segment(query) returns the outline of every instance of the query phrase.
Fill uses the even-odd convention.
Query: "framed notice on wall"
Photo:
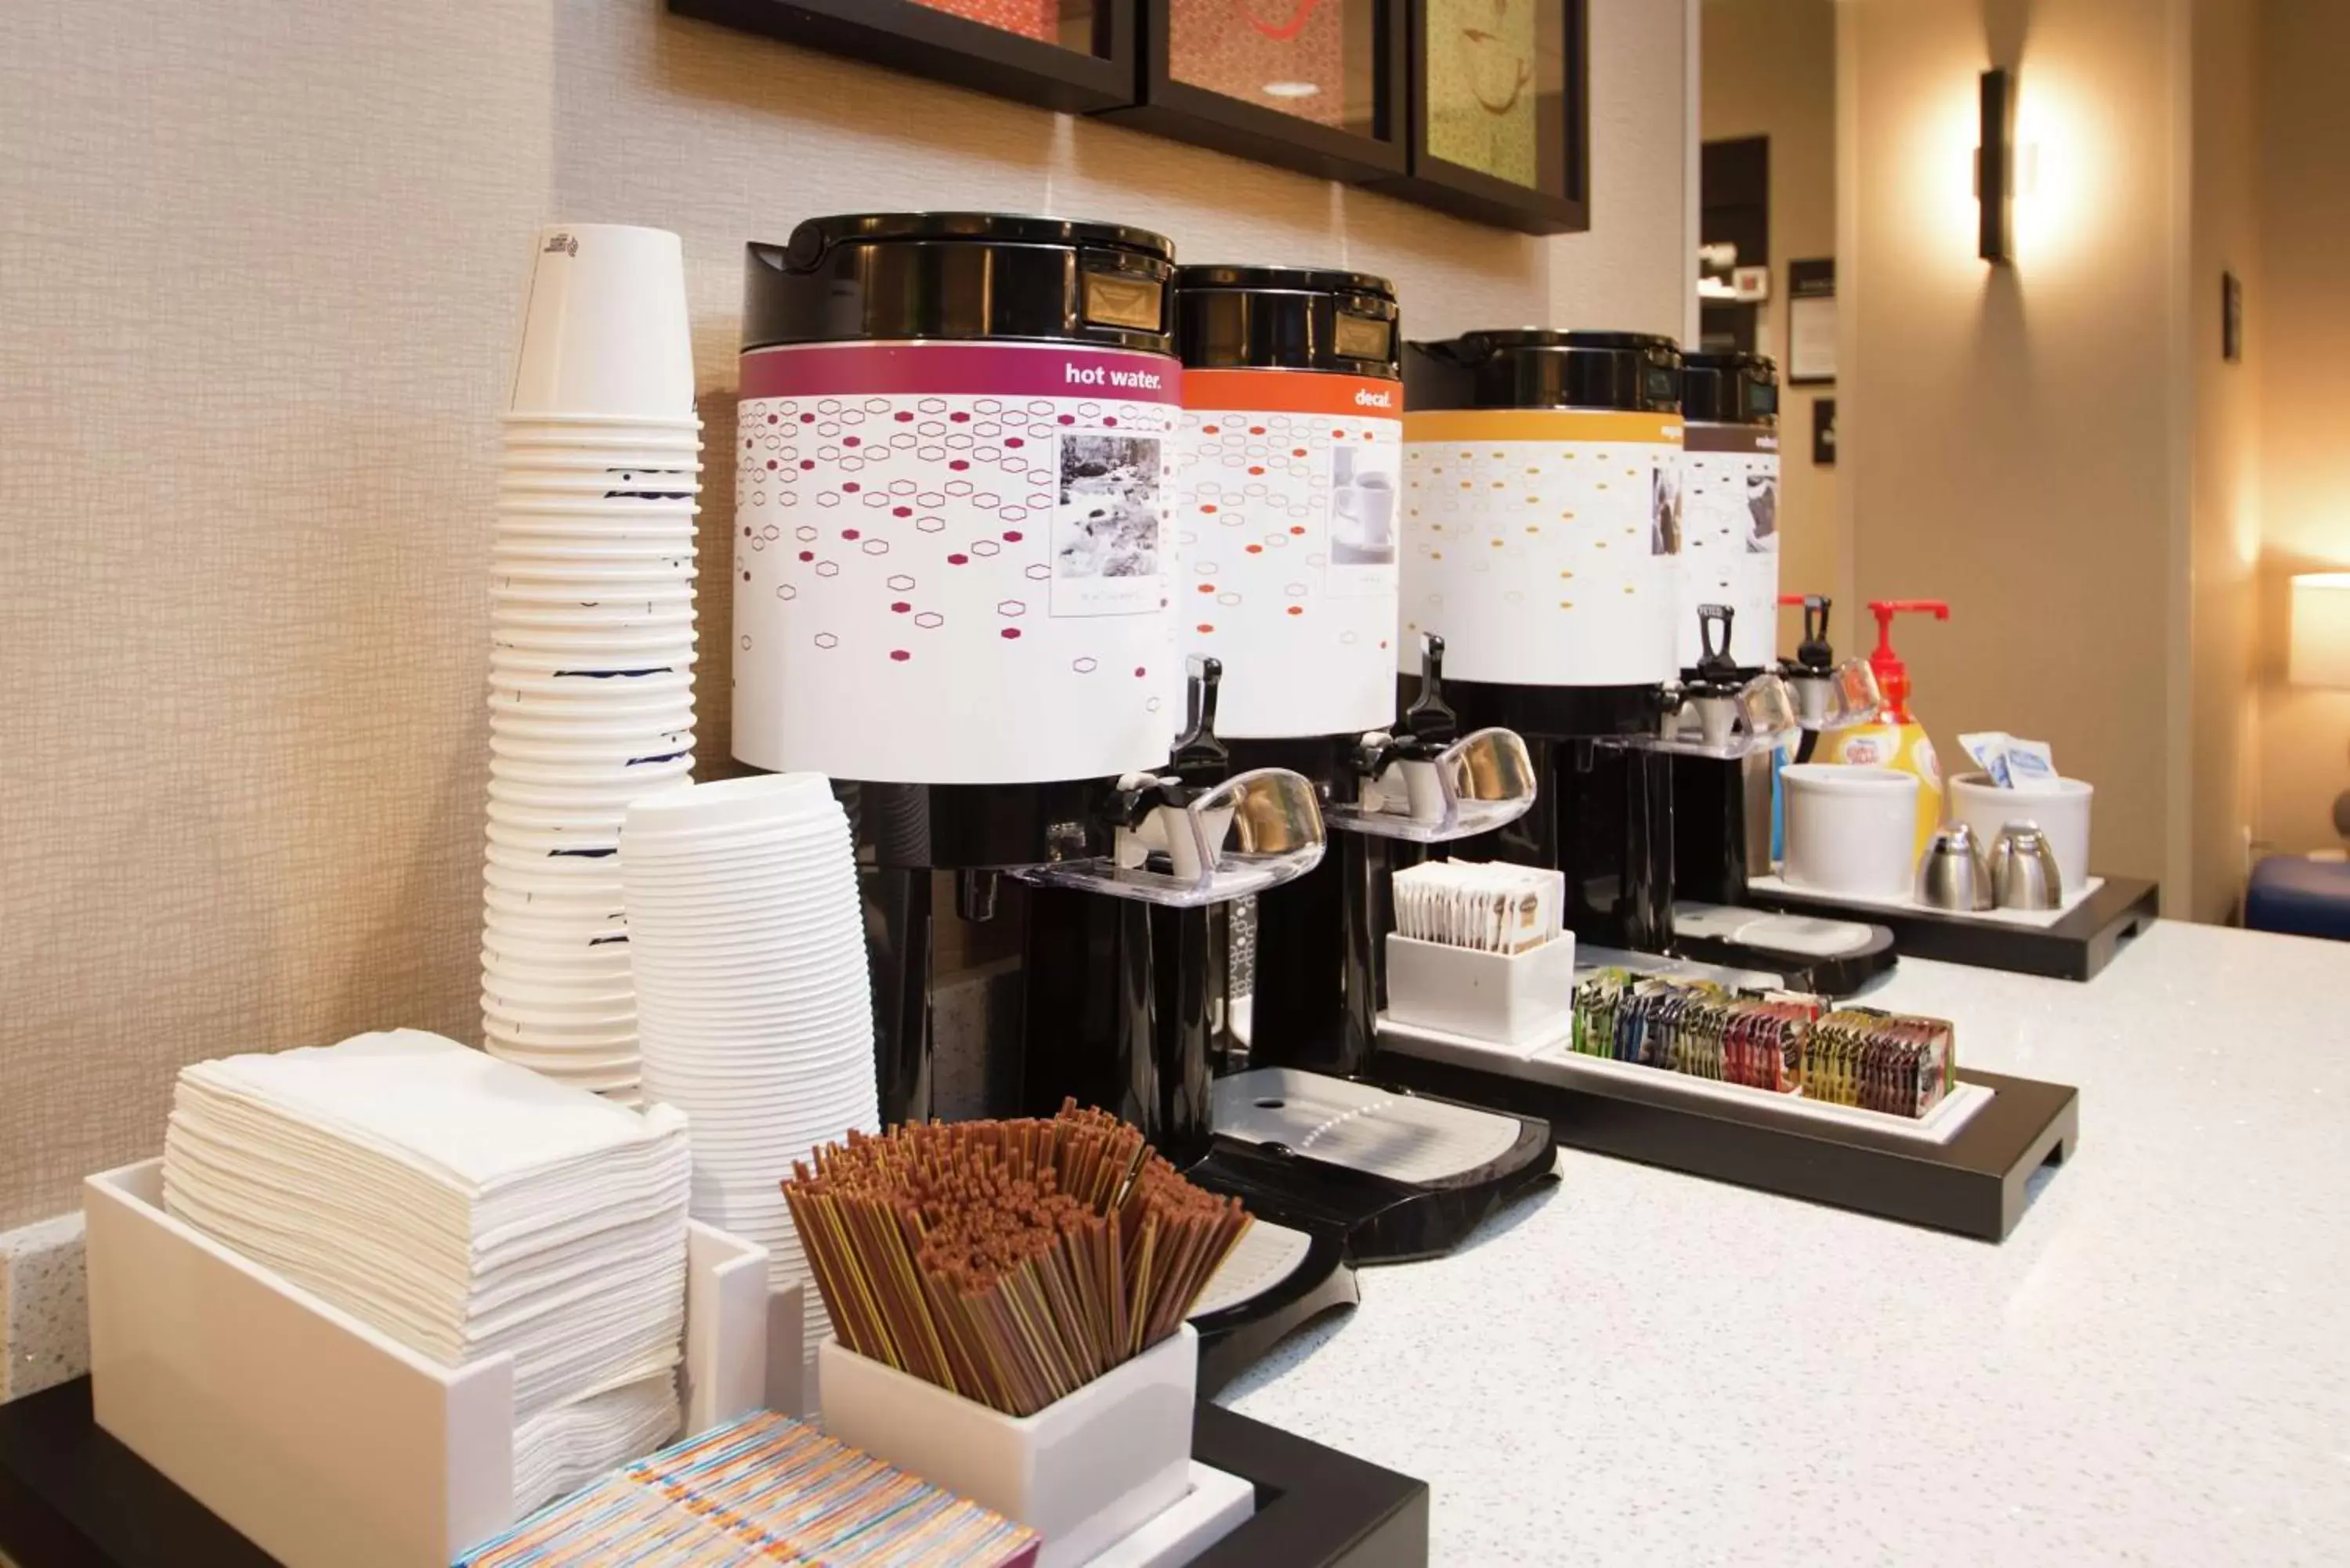
[[[1357,182],[1400,175],[1406,167],[1403,130],[1407,60],[1401,20],[1407,0],[1153,0],[1140,8],[1142,81],[1135,106],[1102,111],[1100,118],[1327,178]]]
[[[1087,112],[1132,104],[1136,100],[1137,0],[668,0],[677,13],[1066,112]]]
[[[1832,384],[1836,379],[1836,329],[1835,262],[1832,258],[1789,262],[1787,377],[1789,384],[1798,386]]]
[[[1409,0],[1407,35],[1410,68],[1409,171],[1401,180],[1377,182],[1415,202],[1501,226],[1540,234],[1588,229],[1587,0]]]

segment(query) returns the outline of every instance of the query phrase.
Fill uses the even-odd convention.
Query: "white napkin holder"
[[[1172,1336],[1029,1417],[1014,1417],[852,1351],[828,1336],[818,1349],[818,1381],[824,1427],[828,1435],[1037,1530],[1045,1539],[1036,1568],[1077,1568],[1178,1502],[1188,1490],[1198,1358],[1197,1332],[1187,1324]]]
[[[1572,933],[1563,933],[1537,946],[1513,953],[1495,952],[1416,939],[1390,932],[1386,939],[1387,1018],[1398,1023],[1513,1046],[1524,1045],[1556,1033],[1562,1018],[1571,1010],[1575,973],[1575,946]]]
[[[500,1355],[453,1371],[431,1361],[164,1213],[160,1158],[88,1177],[84,1183],[93,1396],[96,1423],[288,1568],[443,1568],[469,1546],[513,1525],[513,1362]],[[796,1396],[798,1302],[769,1299],[766,1249],[696,1222],[690,1226],[684,1366],[687,1432],[706,1430],[767,1404],[770,1319],[792,1325],[787,1378]]]

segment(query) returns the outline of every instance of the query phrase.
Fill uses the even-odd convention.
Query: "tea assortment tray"
[[[1671,961],[1586,952],[1586,959],[1622,957],[1627,964],[1598,963],[1580,971],[1573,1003],[1540,1038],[1512,1045],[1382,1019],[1374,1068],[1384,1079],[1426,1093],[1548,1119],[1563,1145],[1989,1240],[2003,1240],[2022,1216],[2033,1171],[2066,1158],[2078,1137],[2077,1091],[2068,1086],[1960,1069],[1949,1024],[1825,1002],[1776,990],[1776,977]]]

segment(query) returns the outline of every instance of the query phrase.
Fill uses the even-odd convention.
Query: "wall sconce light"
[[[1994,264],[2011,264],[2013,259],[2013,211],[2016,184],[2015,96],[2013,73],[2002,67],[1982,71],[1980,79],[1980,140],[1976,154],[1976,192],[1980,204],[1979,256]]]

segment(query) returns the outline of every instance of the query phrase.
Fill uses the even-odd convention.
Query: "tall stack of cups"
[[[539,232],[504,441],[492,577],[491,742],[483,992],[484,1044],[494,1055],[634,1104],[639,1081],[637,1010],[618,857],[619,826],[629,801],[691,782],[694,537],[700,444],[681,241],[664,230],[571,224]]]
[[[641,1023],[644,1094],[686,1113],[692,1126],[692,1216],[768,1248],[771,1287],[804,1284],[804,1352],[808,1359],[830,1328],[779,1184],[795,1162],[855,1130],[879,1130],[872,1005],[851,826],[824,774],[789,772],[705,784],[643,798],[629,807],[620,845]]]

